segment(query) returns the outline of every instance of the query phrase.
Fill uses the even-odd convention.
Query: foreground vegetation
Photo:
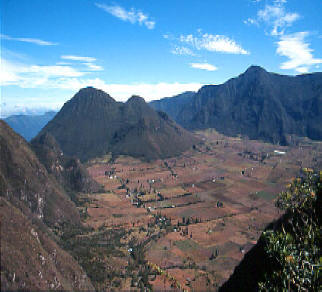
[[[304,177],[295,179],[286,192],[282,192],[277,199],[276,204],[279,208],[285,211],[285,216],[278,230],[268,230],[263,234],[265,245],[265,250],[267,254],[272,261],[274,269],[273,272],[265,275],[265,280],[259,284],[260,290],[265,291],[321,291],[322,287],[321,282],[321,213],[321,196],[322,172],[316,173],[309,169],[304,169]]]

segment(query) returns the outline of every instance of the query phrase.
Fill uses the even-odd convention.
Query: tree
[[[313,171],[306,171],[304,177],[295,179],[289,187],[287,191],[280,194],[276,202],[277,207],[285,211],[284,217],[281,227],[277,230],[269,230],[264,232],[263,236],[265,243],[265,250],[267,254],[273,261],[277,268],[273,272],[265,275],[265,280],[259,284],[260,290],[267,291],[321,291],[321,232],[321,217],[322,213],[321,206],[321,198],[322,172],[318,173],[313,173]]]

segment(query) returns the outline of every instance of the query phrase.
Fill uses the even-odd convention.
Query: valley
[[[2,0],[0,4],[1,21],[0,166],[0,291],[126,291],[144,292],[161,291],[188,292],[322,291],[321,225],[322,221],[322,1],[278,0],[218,1],[52,1]]]
[[[321,168],[322,143],[299,138],[296,146],[279,146],[241,138],[226,137],[213,130],[195,132],[203,142],[175,158],[146,162],[127,156],[96,158],[86,163],[87,169],[91,176],[104,187],[104,192],[95,194],[80,194],[77,203],[85,228],[80,232],[65,233],[65,244],[87,273],[96,289],[120,289],[127,290],[145,287],[152,287],[157,290],[166,289],[204,290],[217,289],[227,280],[243,257],[256,243],[262,231],[268,224],[281,215],[274,205],[274,198],[305,167]]]

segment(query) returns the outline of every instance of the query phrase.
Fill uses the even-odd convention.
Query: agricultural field
[[[302,168],[309,167],[321,168],[322,156],[322,143],[299,140],[296,146],[285,147],[238,138],[228,138],[211,130],[196,133],[203,141],[203,145],[197,145],[179,157],[148,162],[124,156],[114,159],[96,159],[87,164],[87,168],[91,176],[98,182],[104,186],[105,192],[97,194],[80,194],[78,203],[86,230],[79,234],[70,236],[71,240],[85,243],[84,238],[92,240],[85,257],[75,252],[74,256],[83,259],[85,269],[93,269],[88,262],[99,259],[100,267],[109,277],[94,279],[93,284],[100,289],[111,287],[134,291],[143,287],[158,289],[216,290],[232,273],[247,251],[255,245],[263,229],[281,215],[274,205],[274,197],[285,188],[293,178],[299,175]],[[89,275],[95,275],[93,270]]]

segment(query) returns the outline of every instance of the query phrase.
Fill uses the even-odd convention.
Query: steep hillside
[[[93,291],[94,289],[90,281],[83,270],[73,258],[56,244],[46,226],[36,219],[32,219],[24,214],[21,210],[13,205],[5,197],[0,197],[1,229],[1,291],[15,291],[23,289],[25,291],[47,291],[51,290],[78,291],[80,290]]]
[[[75,206],[65,193],[61,186],[58,185],[56,181],[51,179],[45,168],[40,162],[25,140],[11,129],[4,121],[0,121],[0,192],[2,196],[17,206],[23,205],[29,208],[40,219],[50,226],[66,222],[74,224],[79,224],[79,214]]]
[[[63,152],[69,156],[75,156],[85,161],[91,158],[103,155],[111,151],[113,155],[125,154],[146,159],[146,160],[175,156],[188,149],[198,141],[194,136],[176,124],[165,114],[156,112],[145,102],[143,98],[135,96],[131,98],[125,103],[117,102],[103,91],[89,87],[81,90],[69,101],[65,104],[59,113],[42,130],[38,137],[46,133],[50,133],[56,140]]]
[[[22,136],[28,141],[29,141],[38,134],[41,129],[55,116],[56,112],[52,111],[49,111],[42,115],[16,115],[10,116],[4,119],[5,122],[15,131]]]
[[[312,139],[322,140],[322,114],[320,104],[322,104],[322,73],[317,73],[294,76],[285,76],[267,72],[263,68],[256,66],[251,66],[246,72],[232,79],[221,85],[210,85],[202,87],[193,97],[189,97],[186,102],[177,103],[175,98],[171,104],[171,99],[162,100],[158,103],[158,107],[163,107],[166,112],[173,114],[176,121],[185,128],[194,130],[198,129],[213,128],[224,134],[233,136],[239,134],[246,135],[251,139],[259,139],[275,143],[287,144],[287,134],[294,134],[300,136],[306,136]],[[171,107],[180,107],[175,110]],[[163,102],[167,105],[162,106]]]
[[[181,109],[188,104],[191,104],[193,97],[196,93],[197,92],[188,91],[181,94],[171,97],[167,97],[163,98],[160,100],[155,100],[150,102],[149,105],[153,108],[158,111],[166,112],[174,121],[178,120]]]
[[[65,156],[59,147],[54,137],[48,133],[44,133],[33,140],[31,145],[41,163],[45,166],[49,174],[53,174],[55,178],[64,188],[68,193],[79,192],[89,193],[98,192],[101,188],[99,184],[91,178],[86,169],[77,158],[73,158]]]
[[[11,129],[4,121],[0,121],[0,203],[1,225],[1,290],[14,290],[23,289],[31,291],[38,290],[92,290],[93,288],[90,281],[82,269],[74,259],[57,245],[55,237],[50,228],[59,230],[64,226],[79,226],[80,222],[79,214],[74,204],[59,185],[47,172],[45,168],[39,161],[25,140]]]

